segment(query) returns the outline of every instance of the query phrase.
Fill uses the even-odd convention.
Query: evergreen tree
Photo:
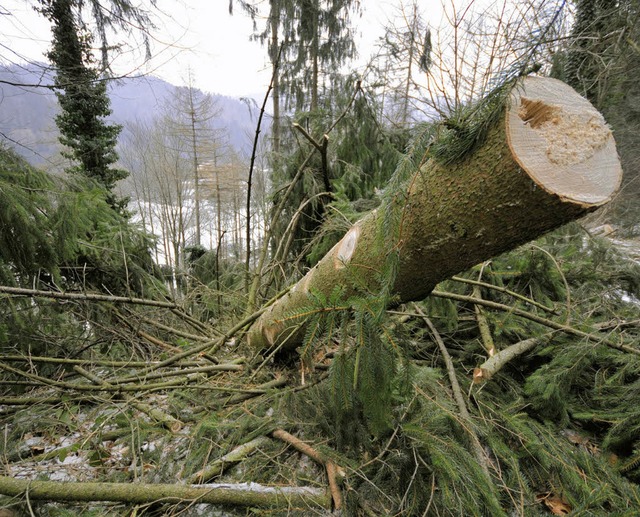
[[[63,155],[77,163],[68,171],[81,174],[97,181],[107,192],[107,201],[114,209],[122,210],[125,202],[118,199],[113,192],[116,182],[128,176],[126,171],[113,167],[118,158],[115,149],[121,126],[107,123],[105,119],[111,112],[109,99],[107,95],[106,84],[94,66],[90,45],[91,37],[74,14],[75,0],[41,0],[42,5],[41,12],[51,21],[53,36],[52,49],[47,55],[56,68],[55,86],[61,111],[55,119],[61,134],[59,141],[69,149]]]
[[[637,80],[640,63],[640,26],[637,22],[640,12],[640,2],[636,0],[624,0],[617,2],[610,0],[578,0],[576,4],[576,16],[567,51],[556,59],[554,73],[586,97],[602,112],[615,133],[617,147],[624,167],[626,188],[618,204],[623,219],[629,219],[630,227],[636,226],[637,218],[636,202],[638,189],[637,177],[640,173],[637,137],[640,126],[640,85]]]
[[[336,72],[343,63],[355,56],[356,50],[351,27],[350,15],[360,9],[358,0],[307,0],[301,1],[281,0],[271,2],[270,24],[267,31],[274,32],[274,19],[278,22],[281,34],[280,43],[283,47],[282,60],[279,77],[285,99],[285,106],[299,110],[315,111],[320,107],[321,101],[320,96],[321,90],[331,91],[341,74]],[[272,61],[277,55],[272,43],[270,50]],[[327,71],[324,78],[322,70]]]

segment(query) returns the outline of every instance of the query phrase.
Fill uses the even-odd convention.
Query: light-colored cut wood
[[[563,82],[549,78],[528,77],[521,87],[514,89],[511,99],[512,104],[507,114],[507,139],[513,155],[517,162],[540,187],[567,200],[592,205],[605,204],[619,188],[623,176],[612,132],[601,114],[585,99]]]

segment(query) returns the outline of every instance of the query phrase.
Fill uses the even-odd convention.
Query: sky
[[[153,17],[158,28],[149,32],[153,58],[145,63],[141,36],[130,36],[114,40],[125,44],[112,63],[112,68],[117,75],[153,74],[176,85],[185,85],[190,70],[195,86],[209,92],[236,97],[256,95],[266,91],[271,75],[265,48],[258,42],[249,40],[253,30],[253,23],[236,4],[233,16],[228,13],[229,0],[157,0],[158,12]],[[0,0],[0,60],[6,63],[33,61],[46,62],[45,54],[50,45],[49,23],[33,9],[34,0]],[[366,11],[359,23],[359,47],[363,49],[361,62],[367,58],[377,37],[382,35],[382,27],[388,13],[393,10],[391,2],[363,2]],[[424,4],[440,3],[438,0],[424,0]],[[264,19],[258,18],[258,27],[264,27]],[[269,3],[265,0],[262,8],[267,9]]]

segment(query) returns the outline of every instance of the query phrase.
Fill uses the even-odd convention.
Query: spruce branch
[[[149,367],[138,374],[142,376],[158,369],[174,364],[188,357],[205,352],[211,355],[215,353],[228,341],[234,336],[240,332],[263,314],[270,307],[266,306],[256,312],[246,317],[235,325],[219,338],[204,343],[174,355],[158,363]]]
[[[141,412],[145,413],[154,420],[167,428],[172,432],[178,432],[183,426],[182,422],[158,408],[148,404],[140,402],[130,395],[124,394],[124,398],[127,404]],[[76,365],[72,369],[95,384],[102,387],[111,388],[113,385],[105,381],[98,376]]]
[[[210,337],[205,336],[191,333],[180,330],[160,322],[155,319],[151,318],[145,316],[140,314],[136,314],[135,317],[139,319],[139,320],[156,329],[162,330],[173,335],[194,341],[198,341],[202,342],[206,341],[210,341]]]
[[[541,324],[550,328],[583,338],[590,341],[607,346],[614,349],[636,355],[640,355],[640,348],[618,343],[604,337],[582,331],[573,327],[555,322],[549,319],[538,316],[530,312],[496,302],[480,299],[470,296],[463,295],[442,291],[432,291],[431,296],[437,297],[475,304],[483,305],[490,308],[511,313],[537,323]]]
[[[283,378],[277,378],[273,380],[259,385],[252,389],[235,390],[237,394],[225,400],[222,405],[227,406],[234,405],[252,398],[268,393],[270,390],[286,386],[287,380]],[[225,391],[231,391],[230,389]]]
[[[412,305],[417,314],[422,318],[430,330],[444,359],[453,394],[461,417],[466,424],[465,427],[470,436],[474,453],[479,464],[487,477],[487,480],[491,480],[488,464],[480,439],[475,431],[471,416],[468,410],[458,381],[453,363],[445,344],[436,328],[431,321],[418,305],[414,303]]]
[[[228,468],[240,462],[261,447],[271,442],[270,438],[264,436],[260,436],[235,448],[231,451],[214,461],[209,465],[200,470],[191,476],[187,482],[190,484],[200,484],[205,483],[214,478],[220,475]]]

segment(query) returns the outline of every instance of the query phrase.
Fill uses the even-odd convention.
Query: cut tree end
[[[608,202],[619,188],[622,178],[622,170],[612,133],[603,117],[591,104],[565,83],[551,78],[527,77],[521,86],[512,92],[511,105],[507,112],[507,138],[514,158],[538,186],[562,199],[587,206],[599,206]]]

